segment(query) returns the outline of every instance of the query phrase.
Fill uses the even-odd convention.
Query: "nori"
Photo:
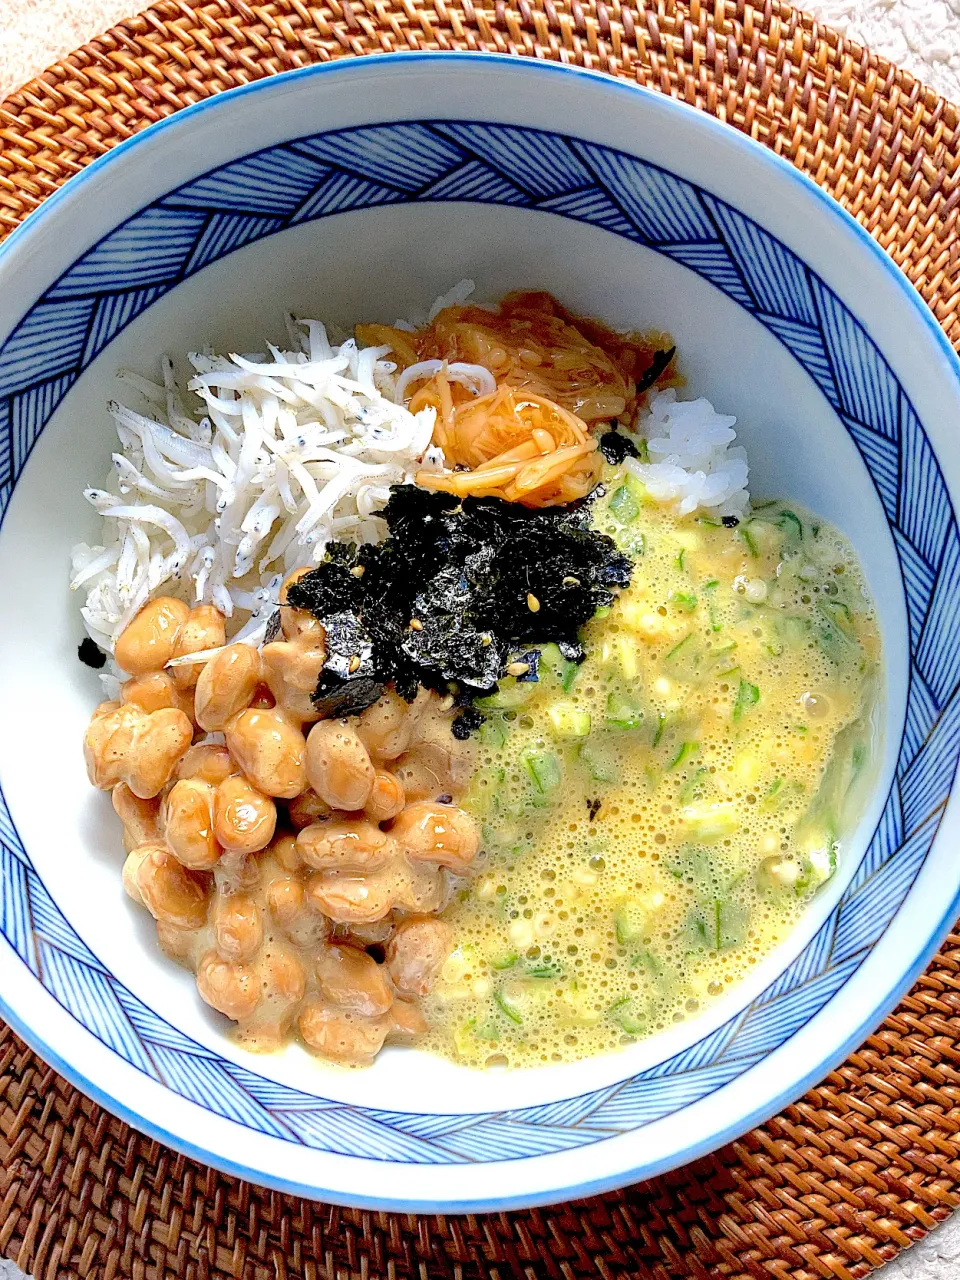
[[[676,347],[674,346],[666,350],[655,352],[650,365],[641,375],[636,384],[636,391],[638,395],[651,388],[668,368],[676,353]]]
[[[106,655],[90,637],[84,637],[79,644],[77,652],[79,660],[86,665],[96,670],[102,669],[106,663]]]
[[[288,604],[311,611],[327,629],[329,655],[313,700],[329,714],[352,715],[375,700],[391,680],[403,696],[411,700],[420,685],[458,695],[458,701],[494,691],[512,655],[533,643],[555,642],[576,662],[584,657],[578,631],[600,607],[612,604],[615,590],[629,586],[632,565],[611,540],[591,527],[589,502],[534,510],[496,498],[465,498],[404,485],[394,486],[382,515],[390,529],[386,541],[375,545],[336,544],[323,562],[289,588]]]
[[[378,699],[385,690],[386,682],[379,679],[377,666],[373,656],[373,642],[364,629],[359,615],[349,610],[324,615],[326,656],[312,700],[325,717],[356,715]]]
[[[460,710],[451,724],[451,731],[454,738],[460,741],[466,740],[484,722],[485,718],[481,712],[474,708],[468,707]]]
[[[599,448],[606,460],[611,464],[615,466],[622,464],[626,457],[639,457],[639,452],[635,443],[627,436],[615,429],[612,429],[599,437]]]

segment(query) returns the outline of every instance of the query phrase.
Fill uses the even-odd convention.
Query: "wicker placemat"
[[[447,1219],[338,1210],[271,1193],[214,1172],[141,1136],[82,1097],[0,1025],[0,1249],[40,1280],[71,1276],[149,1280],[300,1280],[548,1277],[654,1280],[852,1280],[865,1276],[960,1205],[960,935],[952,935],[925,976],[875,1035],[818,1089],[763,1127],[695,1165],[629,1190],[549,1210]],[[860,219],[916,283],[955,343],[960,343],[960,122],[958,110],[885,61],[844,41],[784,4],[753,8],[739,0],[626,6],[618,0],[497,0],[487,9],[469,0],[273,0],[263,5],[227,0],[198,4],[166,0],[67,58],[0,106],[0,227],[11,230],[57,186],[111,145],[186,104],[276,71],[345,55],[418,48],[505,50],[604,69],[671,94],[735,124],[806,170]]]

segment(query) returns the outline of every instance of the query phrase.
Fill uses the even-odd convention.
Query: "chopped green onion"
[[[826,600],[820,599],[817,603],[819,609],[833,624],[837,626],[845,637],[853,639],[855,635],[855,629],[853,615],[850,609],[844,602],[837,600]]]
[[[714,662],[718,662],[722,669],[717,671],[717,675],[727,674],[731,671],[736,669],[736,667],[723,667],[723,659],[728,659],[731,654],[739,647],[736,641],[731,641],[710,651]]]
[[[614,923],[616,940],[619,946],[625,946],[637,941],[642,936],[646,921],[646,913],[638,902],[627,900],[618,907],[614,914]]]
[[[777,523],[784,533],[784,546],[789,550],[798,550],[803,540],[803,524],[793,511],[787,510],[781,510]]]
[[[802,783],[795,779],[787,783],[781,778],[776,778],[768,789],[762,799],[762,804],[765,809],[774,811],[781,810],[790,804],[791,800],[803,795],[804,787]]]
[[[711,631],[718,632],[723,628],[718,618],[716,604],[716,599],[713,593],[720,584],[718,579],[714,579],[702,585],[702,589],[706,596],[706,604],[711,626]]]
[[[500,971],[508,969],[514,966],[518,960],[518,955],[515,953],[510,953],[496,958],[490,961],[491,967],[496,970]]]
[[[616,766],[615,757],[594,742],[588,740],[583,742],[580,748],[580,758],[585,765],[595,781],[614,783],[619,782],[619,772]]]
[[[682,548],[679,552],[676,558],[676,566],[678,570],[683,571],[685,567],[685,548]]]
[[[817,606],[823,620],[817,628],[817,640],[822,650],[831,661],[841,665],[849,656],[849,647],[855,640],[855,631],[852,614],[848,606],[841,601],[831,601],[817,600]]]
[[[613,1002],[607,1010],[614,1022],[628,1035],[641,1035],[645,1029],[645,1022],[637,1017],[631,1010],[631,997],[625,996]]]
[[[591,728],[591,716],[589,712],[577,707],[572,701],[559,701],[550,705],[547,709],[548,716],[556,732],[562,737],[579,738],[588,736]]]
[[[659,713],[657,719],[657,726],[652,743],[653,748],[658,746],[663,736],[667,722],[667,717],[665,713]]]
[[[680,805],[687,805],[694,801],[703,799],[705,792],[704,783],[710,775],[710,770],[704,766],[700,766],[694,773],[681,790],[679,797]]]
[[[521,1014],[515,1005],[503,994],[499,992],[495,992],[493,998],[496,1005],[507,1018],[518,1025],[522,1025],[523,1019]]]
[[[699,749],[699,742],[685,741],[680,746],[678,750],[667,766],[668,770],[672,770],[679,767],[695,754]]]
[[[741,904],[730,897],[716,897],[702,903],[694,911],[688,925],[695,937],[708,949],[719,951],[742,944],[747,934],[748,918]]]
[[[696,594],[687,592],[674,591],[670,593],[669,600],[679,608],[686,612],[691,612],[696,609],[698,601]]]
[[[545,794],[555,789],[559,786],[562,780],[562,769],[557,756],[550,752],[532,751],[524,751],[523,760],[526,767],[540,794]]]
[[[501,748],[505,746],[507,739],[507,725],[500,717],[489,717],[481,724],[478,736],[482,745],[493,748]]]
[[[475,699],[474,705],[483,711],[498,710],[511,710],[523,705],[533,697],[538,688],[538,681],[518,681],[511,677],[506,677],[501,680],[499,688],[496,693],[480,698]]]
[[[694,637],[694,633],[690,632],[667,653],[666,658],[667,661],[674,659]]]
[[[760,690],[757,686],[741,678],[736,697],[733,710],[733,719],[736,723],[741,720],[746,710],[758,703],[760,699]]]
[[[558,682],[564,692],[570,692],[579,671],[578,665],[563,656],[557,644],[549,643],[541,647],[540,668],[541,677],[545,673]]]
[[[657,957],[651,951],[643,951],[632,957],[630,961],[631,966],[635,969],[644,968],[653,979],[661,978],[664,972],[664,967]]]
[[[619,487],[610,499],[609,508],[620,524],[631,524],[638,517],[640,508],[629,487],[625,484]]]
[[[761,553],[755,537],[749,528],[748,524],[741,524],[737,529],[737,535],[745,544],[751,556],[757,559]]]
[[[606,718],[607,723],[621,729],[628,730],[636,729],[643,723],[644,715],[640,707],[630,698],[612,691],[608,696]]]
[[[778,634],[789,647],[798,647],[806,642],[809,629],[809,624],[807,619],[791,615],[776,617],[775,625]]]

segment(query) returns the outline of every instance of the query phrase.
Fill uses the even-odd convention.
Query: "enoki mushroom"
[[[460,496],[496,496],[532,507],[564,504],[586,496],[598,482],[601,460],[595,440],[582,420],[546,397],[501,385],[493,392],[458,404],[448,379],[442,369],[413,396],[409,408],[414,412],[429,406],[437,411],[433,442],[443,449],[447,466],[462,469],[443,473],[419,472],[415,480],[425,488],[445,491]]]

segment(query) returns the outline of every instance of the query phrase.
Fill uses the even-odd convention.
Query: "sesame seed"
[[[482,647],[489,647],[492,642],[492,638],[489,633],[483,633],[481,637],[481,643]]]
[[[507,663],[505,670],[507,674],[517,677],[527,674],[530,669],[529,663],[518,661]]]
[[[423,629],[423,625],[421,621],[415,618],[409,622],[409,628],[415,631],[420,631]]]
[[[528,593],[526,600],[527,606],[530,611],[534,613],[539,612],[540,608],[540,601],[532,593]]]
[[[567,575],[563,578],[562,583],[563,586],[580,586],[580,579],[574,576]]]
[[[361,658],[356,655],[351,657],[348,668],[350,674],[355,673],[361,666]]]

